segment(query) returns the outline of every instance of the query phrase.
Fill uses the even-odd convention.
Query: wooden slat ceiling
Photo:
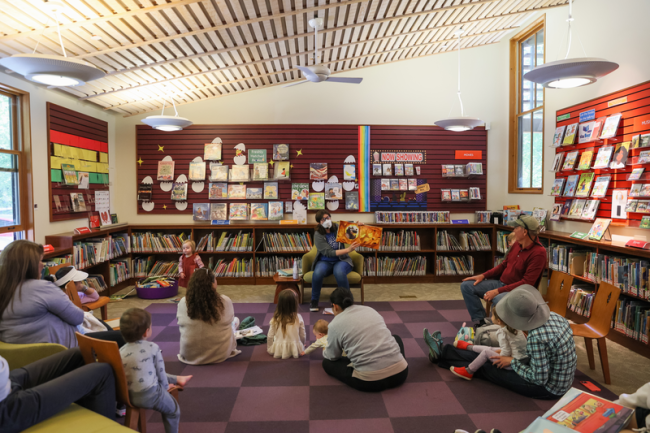
[[[533,12],[566,5],[568,0],[204,0],[155,1],[150,0],[64,0],[65,10],[59,14],[61,34],[68,56],[86,60],[105,71],[107,76],[78,87],[61,88],[75,96],[128,116],[161,109],[163,95],[168,94],[179,105],[301,80],[302,76],[296,65],[313,65],[313,31],[308,24],[309,18],[320,17],[324,19],[324,29],[319,32],[319,55],[332,74],[442,53],[457,48],[453,32],[462,27],[464,31],[461,48],[472,48],[497,42],[509,31],[519,26]],[[43,0],[0,0],[0,57],[30,52],[61,55],[54,14],[45,9]],[[364,76],[360,70],[354,76]]]

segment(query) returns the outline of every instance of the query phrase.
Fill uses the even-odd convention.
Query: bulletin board
[[[557,153],[578,150],[577,162],[586,149],[594,148],[594,161],[600,147],[608,145],[615,145],[619,143],[631,142],[634,136],[639,135],[650,134],[650,81],[637,85],[559,110],[555,114],[563,120],[555,122],[557,126],[569,125],[580,121],[580,114],[594,109],[596,119],[618,113],[622,114],[615,137],[555,148]],[[636,147],[629,150],[625,167],[621,169],[601,169],[560,171],[555,173],[556,178],[567,177],[571,175],[594,172],[596,178],[602,175],[610,175],[611,179],[607,190],[606,197],[598,198],[601,202],[595,218],[612,218],[612,195],[614,190],[627,190],[629,199],[629,191],[634,183],[650,184],[650,164],[636,164],[640,151],[649,151],[650,147],[640,148]],[[650,213],[627,212],[627,219],[613,219],[611,224],[638,226],[642,217]],[[644,173],[640,180],[634,182],[626,180],[634,168],[645,168]],[[555,203],[563,203],[572,197],[555,197]],[[650,197],[631,197],[636,200],[650,200]],[[588,201],[596,199],[589,197]]]
[[[250,149],[265,149],[268,161],[272,160],[273,144],[289,144],[290,181],[278,181],[278,201],[291,201],[291,183],[309,183],[311,193],[310,163],[328,163],[328,177],[336,175],[340,183],[344,182],[343,167],[349,157],[354,156],[358,188],[352,189],[361,195],[366,185],[370,196],[370,211],[379,210],[373,203],[393,204],[381,210],[434,210],[458,212],[470,212],[486,209],[487,147],[487,131],[483,128],[460,133],[446,131],[436,126],[398,126],[372,125],[367,127],[370,155],[376,149],[422,150],[426,152],[426,162],[421,165],[421,174],[414,176],[419,184],[428,183],[431,189],[428,193],[418,194],[412,193],[400,194],[396,191],[378,191],[376,178],[372,176],[372,162],[360,149],[361,126],[355,125],[193,125],[181,131],[171,132],[157,131],[146,125],[137,125],[136,130],[136,162],[137,178],[136,189],[148,175],[153,179],[152,210],[144,211],[141,202],[137,203],[139,214],[193,214],[193,203],[209,203],[209,189],[210,161],[206,161],[206,178],[204,191],[196,192],[188,185],[187,208],[178,211],[169,191],[163,191],[157,178],[158,162],[169,155],[175,162],[174,179],[183,174],[189,177],[189,164],[195,157],[204,155],[204,145],[219,137],[222,142],[222,163],[232,167],[236,153],[235,146],[244,142],[247,154]],[[483,175],[472,179],[442,177],[441,164],[466,164],[470,162],[483,162]],[[482,200],[456,203],[441,202],[440,188],[466,189],[471,186],[480,187]],[[455,150],[480,150],[482,159],[470,160],[455,160]],[[270,200],[218,200],[222,203],[256,203]],[[247,187],[263,187],[263,181],[255,182],[246,182]],[[359,212],[345,210],[345,201],[341,201],[337,212]],[[273,167],[269,165],[269,174],[273,174]],[[363,173],[370,173],[364,178]]]
[[[108,123],[92,117],[51,103],[47,103],[48,155],[49,195],[50,201],[49,205],[50,221],[59,221],[77,219],[87,219],[93,215],[99,215],[95,210],[95,191],[109,191],[108,150]],[[67,185],[64,181],[62,170],[62,164],[69,164],[74,165],[77,172],[88,173],[88,188],[81,188],[77,185]],[[83,194],[84,202],[86,210],[75,211],[71,194]]]

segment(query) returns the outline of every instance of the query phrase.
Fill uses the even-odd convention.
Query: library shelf
[[[46,253],[44,253],[43,258],[44,259],[56,258],[62,256],[64,256],[68,254],[72,254],[72,247],[63,247],[61,248],[54,248],[54,250]]]

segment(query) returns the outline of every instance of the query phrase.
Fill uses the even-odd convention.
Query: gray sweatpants
[[[166,433],[178,433],[179,429],[180,415],[180,407],[178,403],[170,393],[159,384],[144,391],[136,392],[129,392],[130,402],[136,407],[156,410],[161,413]],[[176,384],[176,375],[167,374],[168,381],[172,384]]]

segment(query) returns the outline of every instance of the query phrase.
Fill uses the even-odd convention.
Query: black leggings
[[[408,367],[401,372],[389,377],[375,381],[365,381],[352,376],[354,372],[354,368],[347,366],[351,363],[348,357],[342,357],[334,361],[324,359],[322,364],[324,369],[327,374],[337,379],[351,387],[360,391],[371,392],[379,392],[388,389],[397,387],[403,384],[406,380],[408,376]],[[404,356],[404,346],[401,338],[397,335],[393,335],[399,346],[402,356]]]

